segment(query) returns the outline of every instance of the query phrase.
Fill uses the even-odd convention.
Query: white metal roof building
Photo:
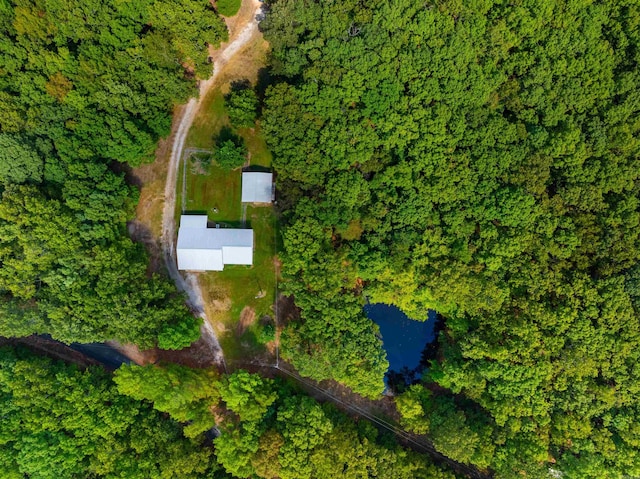
[[[270,203],[273,199],[273,174],[264,172],[242,172],[242,194],[241,201],[248,203]]]
[[[177,253],[178,270],[209,271],[221,271],[228,264],[252,265],[253,249],[253,229],[239,229],[207,228],[207,215],[182,215],[178,232]]]

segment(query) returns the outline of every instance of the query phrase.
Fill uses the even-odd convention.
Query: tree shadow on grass
[[[184,211],[183,215],[207,215],[207,210],[198,210],[188,209]]]
[[[271,173],[272,169],[269,167],[262,166],[258,165],[252,165],[245,167],[241,170],[244,172],[260,172]]]
[[[223,126],[215,138],[216,147],[219,147],[228,141],[232,141],[238,147],[243,145],[244,141],[242,137],[235,133],[231,127],[227,126]]]

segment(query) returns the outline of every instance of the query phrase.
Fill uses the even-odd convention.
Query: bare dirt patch
[[[255,322],[256,318],[256,314],[254,309],[246,305],[242,310],[240,314],[240,318],[238,323],[236,332],[238,336],[242,336],[248,327],[249,327]]]
[[[200,339],[187,348],[177,351],[163,350],[156,348],[148,350],[140,350],[137,346],[130,344],[123,344],[113,341],[108,342],[109,345],[128,357],[136,364],[141,365],[155,364],[161,362],[170,362],[194,368],[208,368],[219,364],[219,358],[216,351],[212,349],[208,339],[204,333]]]
[[[231,310],[231,301],[229,297],[217,300],[212,300],[208,302],[209,306],[213,312],[225,312]]]
[[[139,365],[143,365],[153,363],[154,360],[149,353],[149,351],[143,351],[139,349],[136,345],[132,344],[122,344],[116,341],[107,341],[106,344],[115,349],[126,356],[130,359],[135,363]]]
[[[292,321],[296,321],[300,320],[300,310],[295,304],[293,296],[288,296],[280,295],[277,301],[278,321],[278,325],[280,329],[283,329],[288,323]]]
[[[282,265],[282,263],[279,257],[278,256],[274,256],[273,260],[275,271],[275,273],[279,278],[280,276]]]
[[[236,80],[247,79],[254,85],[258,82],[260,70],[264,68],[267,62],[267,56],[269,49],[269,45],[260,32],[256,31],[243,47],[226,63],[224,70],[220,72],[219,83],[222,87],[223,93],[227,93],[229,89],[229,83]]]

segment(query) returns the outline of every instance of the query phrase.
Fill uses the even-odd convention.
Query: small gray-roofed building
[[[244,203],[270,203],[273,199],[273,174],[265,172],[242,172],[242,194],[241,201]]]
[[[221,271],[226,264],[252,265],[253,249],[253,230],[247,229],[207,228],[207,215],[182,215],[178,232],[177,253],[178,270],[207,271]]]

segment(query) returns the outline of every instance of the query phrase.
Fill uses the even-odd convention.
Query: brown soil
[[[220,71],[219,78],[219,83],[224,94],[228,92],[230,82],[242,79],[247,79],[254,85],[257,83],[260,70],[265,67],[267,60],[267,55],[269,48],[269,44],[265,41],[261,32],[257,32],[253,36],[242,49],[235,54],[225,65],[223,70]]]
[[[280,278],[281,274],[282,263],[278,256],[274,256],[273,260],[275,272],[277,277]]]
[[[300,317],[300,309],[295,305],[293,296],[288,296],[280,295],[278,299],[277,312],[278,310],[278,316],[277,320],[279,329],[283,329],[289,322],[298,320]]]
[[[209,309],[213,312],[220,312],[229,311],[231,308],[231,299],[227,297],[221,300],[212,300],[208,301]]]
[[[256,316],[255,310],[249,306],[245,306],[241,312],[239,321],[237,327],[237,335],[242,336],[248,327],[249,327],[255,322]]]
[[[205,368],[218,366],[219,360],[212,351],[208,342],[201,337],[200,339],[187,348],[177,351],[162,350],[157,348],[142,351],[134,345],[128,344],[123,345],[116,342],[109,342],[108,344],[127,356],[134,362],[139,365],[155,364],[160,362],[167,363],[175,363],[194,368]]]

